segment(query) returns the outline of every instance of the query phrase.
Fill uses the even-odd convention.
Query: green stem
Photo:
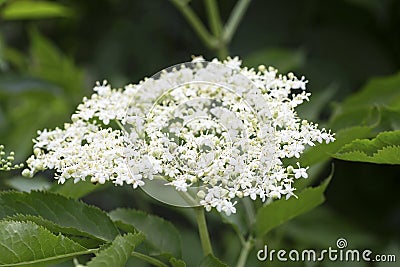
[[[249,254],[253,246],[253,241],[251,236],[250,236],[243,246],[237,263],[236,266],[237,267],[245,267],[247,260]]]
[[[222,59],[226,59],[228,57],[229,53],[228,49],[226,44],[223,43],[222,42],[217,50],[217,54],[218,58],[222,60]]]
[[[192,198],[188,192],[177,191],[180,196],[185,200],[188,205],[188,206],[192,207],[196,207],[200,206],[199,202],[197,201],[193,198]]]
[[[212,255],[213,254],[207,227],[204,211],[204,207],[195,207],[194,209],[196,216],[201,243],[204,255],[206,256],[210,254]]]
[[[228,54],[229,56],[228,45],[227,47],[228,42],[225,42],[222,35],[223,24],[222,23],[218,6],[216,0],[205,0],[206,7],[207,11],[209,24],[212,32],[217,41],[216,47],[215,47],[217,54],[218,58],[223,59],[227,58]]]
[[[238,26],[244,15],[251,1],[252,0],[239,0],[235,6],[225,26],[222,38],[223,39],[225,43],[230,43],[231,40],[233,36],[236,31]]]
[[[214,36],[209,33],[209,32],[195,13],[190,7],[187,3],[187,1],[177,0],[170,0],[177,8],[183,15],[195,31],[206,46],[211,49],[215,49],[217,47],[218,43]]]
[[[224,41],[222,33],[222,28],[223,28],[217,4],[215,0],[206,0],[206,4],[208,15],[209,23],[212,30],[213,34],[210,33],[196,14],[184,0],[170,0],[177,8],[183,15],[194,30],[205,45],[209,49],[216,51],[219,58],[222,59],[226,58],[229,54],[227,46],[227,42]]]
[[[211,30],[214,36],[219,37],[221,34],[223,26],[221,21],[219,9],[216,0],[205,0],[206,8],[208,16],[208,20],[210,25]]]
[[[126,131],[126,129],[125,128],[119,120],[115,119],[115,121],[117,125],[122,131]]]
[[[147,262],[153,265],[153,266],[162,267],[167,267],[169,266],[159,260],[149,256],[134,251],[131,255],[133,255],[132,256]]]
[[[236,234],[239,240],[242,247],[245,245],[246,241],[243,236],[242,234],[238,228],[239,227],[233,227],[233,230]]]

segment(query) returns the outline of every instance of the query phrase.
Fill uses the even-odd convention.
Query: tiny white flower
[[[303,177],[304,178],[308,178],[308,176],[307,171],[309,167],[303,168],[301,168],[299,162],[297,162],[298,169],[293,169],[293,172],[296,179]]]
[[[313,146],[317,143],[329,143],[334,141],[334,134],[325,129],[319,130],[317,124],[300,119],[295,108],[309,99],[310,93],[304,91],[308,81],[303,77],[299,79],[292,73],[281,75],[275,68],[262,66],[257,69],[241,67],[242,61],[237,57],[220,61],[215,59],[207,63],[203,57],[194,57],[191,65],[185,64],[160,73],[156,78],[147,78],[135,85],[130,84],[120,89],[114,89],[106,81],[96,83],[93,95],[89,98],[85,97],[71,118],[71,123],[66,123],[63,128],[39,131],[34,141],[34,153],[27,161],[27,168],[23,172],[23,176],[33,176],[36,172],[48,169],[55,169],[55,179],[62,184],[71,179],[77,183],[86,179],[101,184],[110,181],[117,185],[129,184],[137,188],[152,180],[154,175],[164,176],[167,181],[165,186],[173,186],[177,191],[188,192],[191,184],[204,187],[197,196],[207,212],[213,208],[228,215],[236,212],[236,198],[248,197],[253,200],[260,199],[264,202],[269,198],[295,197],[293,179],[308,178],[307,167],[294,168],[283,164],[285,158],[300,158],[307,146]]]

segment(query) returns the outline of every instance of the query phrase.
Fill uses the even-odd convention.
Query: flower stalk
[[[246,262],[249,254],[253,246],[253,240],[251,236],[247,240],[242,247],[242,249],[238,260],[237,263],[236,267],[244,267],[246,266]]]
[[[251,1],[252,0],[241,0],[239,1],[238,1],[233,10],[224,28],[222,39],[227,43],[229,44],[231,41],[237,29],[239,24],[243,17]]]
[[[200,19],[193,10],[186,2],[187,1],[177,0],[170,0],[182,14],[191,26],[202,41],[207,48],[214,49],[217,45],[217,41],[215,37],[209,32]]]
[[[216,0],[206,0],[205,2],[208,15],[208,18],[211,30],[214,36],[220,36],[221,34],[222,28],[222,24],[220,16],[220,14]]]
[[[196,221],[197,221],[200,238],[203,251],[204,255],[206,256],[210,254],[212,255],[213,253],[209,235],[207,226],[204,212],[204,208],[200,207],[195,207],[194,210],[196,217]]]
[[[215,50],[220,59],[225,58],[229,55],[229,51],[228,47],[237,28],[244,15],[251,0],[239,0],[235,6],[225,26],[224,25],[221,19],[218,5],[216,0],[206,0],[205,2],[209,25],[211,30],[211,34],[193,10],[188,4],[188,1],[180,0],[170,0],[182,14],[208,49]]]

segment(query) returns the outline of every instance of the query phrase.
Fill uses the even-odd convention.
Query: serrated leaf
[[[68,197],[75,199],[79,199],[100,188],[104,188],[108,185],[104,185],[98,184],[96,185],[88,181],[80,181],[76,185],[73,180],[74,179],[69,179],[63,184],[54,183],[48,191],[52,192]]]
[[[131,254],[134,250],[136,246],[143,242],[144,238],[144,234],[138,233],[133,234],[129,233],[123,236],[117,236],[110,246],[105,249],[100,251],[97,255],[88,262],[87,267],[107,267],[111,266],[116,267],[120,267],[124,266]]]
[[[66,17],[71,15],[72,13],[70,9],[58,3],[47,1],[31,1],[22,0],[18,1],[10,1],[3,9],[1,13],[1,18],[8,20],[31,19],[51,18],[56,17]]]
[[[105,241],[112,241],[119,233],[115,226],[107,214],[94,206],[90,206],[82,202],[51,193],[47,192],[39,192],[35,191],[30,193],[8,191],[0,193],[0,219],[19,214],[39,217],[56,225],[61,229],[67,232],[78,233],[81,235],[90,237]]]
[[[172,267],[186,267],[186,263],[182,260],[177,259],[172,257],[169,261]]]
[[[31,179],[24,177],[18,176],[7,180],[4,182],[10,187],[19,191],[29,192],[35,190],[44,190],[50,187],[51,183],[45,177],[39,176],[35,177],[35,179]]]
[[[331,175],[320,185],[316,187],[312,188],[307,188],[300,192],[297,199],[293,197],[287,200],[283,199],[278,200],[271,203],[259,209],[256,218],[256,231],[259,236],[263,236],[264,235],[274,228],[292,219],[297,216],[305,213],[316,207],[324,202],[325,198],[323,194],[331,179],[333,175],[333,169]]]
[[[0,266],[44,266],[69,259],[80,255],[92,253],[92,251],[85,248],[64,236],[60,235],[56,236],[46,229],[31,222],[19,222],[6,220],[0,221]]]
[[[228,267],[228,265],[227,265],[219,260],[219,259],[212,255],[206,255],[208,256],[204,257],[199,266],[200,267]]]
[[[386,109],[395,110],[400,110],[400,72],[394,75],[376,78],[371,79],[361,90],[345,99],[342,104],[338,105],[330,121],[330,127],[337,128],[349,127],[362,124],[369,120],[373,119],[374,114],[377,110],[381,118],[384,114]]]
[[[149,244],[152,255],[169,254],[179,258],[181,257],[181,241],[179,232],[173,225],[173,224],[157,216],[147,214],[141,211],[130,209],[117,209],[109,213],[112,220],[121,223],[117,225],[124,229],[124,226],[133,227],[146,235],[146,243]],[[130,232],[132,228],[125,228]]]
[[[358,139],[342,147],[333,157],[344,160],[364,162],[383,164],[400,164],[400,130],[396,131],[386,132],[381,133],[371,140],[367,139]]]
[[[372,136],[372,127],[366,126],[356,126],[354,127],[346,128],[338,131],[335,137],[336,141],[328,144],[322,143],[324,144],[319,144],[306,150],[299,160],[302,165],[306,166],[313,165],[319,162],[321,162],[330,158],[332,154],[336,153],[341,147],[349,143],[358,138],[366,138]]]
[[[75,228],[69,227],[63,227],[39,216],[17,214],[12,216],[8,216],[7,219],[24,222],[32,222],[45,228],[51,232],[55,234],[61,233],[71,239],[83,246],[87,248],[95,248],[104,243],[104,241],[98,239],[92,235],[88,233],[80,231]]]

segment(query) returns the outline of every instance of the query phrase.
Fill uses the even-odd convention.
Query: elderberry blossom
[[[280,75],[276,69],[260,66],[258,70],[241,67],[241,61],[236,57],[221,61],[206,62],[199,56],[191,62],[169,68],[135,85],[128,85],[121,89],[114,89],[106,82],[96,84],[93,96],[84,99],[71,118],[72,122],[65,124],[63,128],[39,131],[34,143],[34,154],[27,160],[28,168],[23,172],[29,177],[42,170],[54,168],[59,184],[71,178],[75,183],[84,180],[102,184],[110,180],[116,185],[131,184],[133,188],[142,187],[156,180],[163,180],[162,186],[174,188],[177,194],[183,194],[209,211],[213,208],[228,215],[236,212],[235,206],[237,198],[249,197],[253,200],[295,196],[294,179],[307,178],[308,166],[285,166],[282,160],[286,158],[300,158],[306,147],[335,141],[334,134],[324,129],[318,129],[318,125],[299,118],[295,110],[297,106],[309,100],[310,93],[305,91],[307,82],[303,76],[300,80],[292,74]]]
[[[6,154],[4,145],[0,145],[0,171],[9,171],[19,169],[23,167],[24,166],[21,162],[21,164],[13,164],[14,160],[14,153],[12,150],[7,156]]]

